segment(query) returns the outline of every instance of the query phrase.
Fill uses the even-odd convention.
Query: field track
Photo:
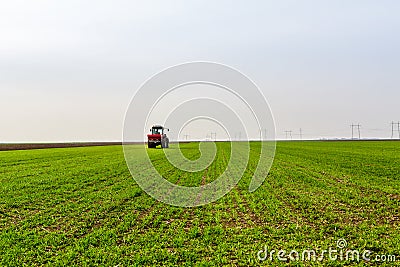
[[[69,143],[17,143],[1,144],[0,142],[0,151],[17,150],[43,149],[52,148],[60,148],[77,147],[98,146],[119,145],[121,145],[121,142],[73,142]]]
[[[65,143],[0,143],[0,151],[17,150],[43,149],[50,148],[58,148],[81,147],[100,146],[119,145],[123,144],[120,142],[69,142]],[[400,141],[399,139],[371,139],[369,140],[362,140],[362,142],[372,141],[376,142],[377,141],[389,141],[393,142],[396,141]],[[353,140],[323,140],[320,142],[343,142],[347,141],[356,142]],[[178,142],[183,144],[191,142]],[[175,142],[170,142],[173,143]]]

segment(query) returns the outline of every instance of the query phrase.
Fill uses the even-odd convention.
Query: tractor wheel
[[[154,148],[154,147],[153,143],[148,142],[148,148]]]

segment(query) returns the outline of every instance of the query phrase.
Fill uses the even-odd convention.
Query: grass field
[[[243,178],[233,190],[215,203],[195,208],[185,208],[173,207],[154,200],[139,188],[127,169],[121,146],[41,149],[37,150],[0,152],[0,266],[37,265],[93,265],[98,264],[108,266],[184,265],[191,266],[195,264],[207,266],[234,265],[286,265],[275,257],[273,261],[260,261],[256,254],[266,246],[269,250],[294,250],[336,248],[336,240],[345,238],[349,249],[371,250],[373,254],[396,255],[400,263],[400,142],[359,142],[278,142],[274,164],[263,185],[252,194],[247,191],[254,163],[251,161]],[[182,185],[196,185],[213,180],[226,165],[229,143],[218,143],[217,160],[205,171],[191,175],[172,168],[164,159],[161,148],[149,152],[158,169],[172,181]],[[291,261],[292,265],[306,266],[313,265],[329,266],[374,265],[374,262],[325,261],[321,262],[309,261]],[[185,156],[193,159],[199,156],[197,143],[182,144]],[[252,158],[256,157],[259,143],[252,143]],[[395,262],[387,262],[386,266],[395,266]]]

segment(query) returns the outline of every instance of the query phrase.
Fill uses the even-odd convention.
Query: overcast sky
[[[351,137],[350,123],[361,123],[362,137],[390,137],[390,121],[400,121],[400,1],[299,1],[0,1],[0,142],[121,140],[124,115],[133,94],[146,79],[167,67],[189,61],[211,61],[226,64],[240,70],[256,82],[269,101],[275,118],[277,138],[285,138],[284,130],[292,130],[295,139],[301,127],[305,138]]]

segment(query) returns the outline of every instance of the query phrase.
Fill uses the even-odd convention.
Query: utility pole
[[[394,124],[395,124],[392,120],[391,125],[391,139],[393,139],[394,133]]]
[[[302,133],[302,128],[300,128],[300,140],[304,139],[303,138]]]
[[[187,140],[188,140],[189,135],[187,134],[184,135],[186,141]]]
[[[394,126],[395,124],[392,120],[392,123],[390,123],[392,126],[392,137],[391,138],[393,139],[394,130]]]
[[[241,132],[237,132],[239,133],[235,133],[235,136],[234,140],[236,141],[240,141],[241,139]]]
[[[352,125],[354,124],[350,125],[351,129],[351,139],[354,139],[354,130],[353,129],[354,125]]]
[[[292,131],[291,130],[287,130],[286,132],[285,130],[286,138],[287,140],[288,138],[288,134],[289,134],[291,141],[292,139]]]
[[[400,139],[400,121],[398,122],[393,122],[392,120],[391,125],[391,136],[392,140],[394,137],[394,133],[397,131],[399,136],[398,138]],[[397,125],[397,130],[396,127],[395,126]]]
[[[260,134],[260,140],[262,140],[262,141],[267,139],[267,129],[261,129],[259,130]],[[264,132],[264,136],[263,134]]]
[[[211,141],[213,138],[214,135],[214,141],[216,141],[216,132],[211,132]]]
[[[354,128],[357,128],[358,132],[358,139],[361,139],[361,133],[360,129],[361,125],[359,124],[355,125],[357,124],[351,124],[350,127],[351,127],[352,135],[352,139],[354,139]]]
[[[398,129],[399,138],[400,140],[400,120],[397,124],[398,127],[397,131]]]

